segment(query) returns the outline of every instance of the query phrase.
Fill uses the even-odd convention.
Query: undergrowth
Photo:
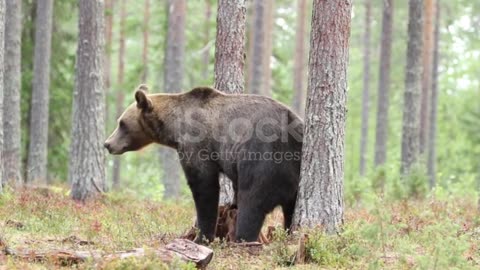
[[[288,234],[281,229],[281,214],[276,210],[267,220],[266,225],[275,226],[273,242],[265,246],[259,254],[251,254],[246,250],[217,241],[211,244],[215,254],[208,268],[213,269],[408,269],[478,269],[480,265],[480,223],[474,199],[458,198],[439,199],[432,195],[409,199],[387,200],[373,195],[359,203],[352,204],[346,209],[345,224],[337,235],[327,235],[318,230],[313,229]],[[79,204],[72,201],[63,189],[51,189],[47,192],[29,191],[14,193],[8,192],[0,197],[0,236],[11,248],[38,251],[55,249],[78,250],[98,250],[109,252],[141,247],[153,248],[163,246],[189,229],[194,221],[194,211],[192,202],[170,202],[139,200],[130,196],[113,193],[93,202]],[[153,256],[100,263],[88,262],[74,266],[79,269],[193,269],[193,265],[179,262],[169,266]],[[4,265],[6,269],[49,269],[59,267],[49,262],[29,262],[0,254],[0,266]],[[306,263],[301,265],[295,263],[300,235],[308,234],[306,246]],[[65,240],[73,236],[88,243],[83,245]]]

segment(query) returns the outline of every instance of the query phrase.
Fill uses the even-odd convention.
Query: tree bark
[[[254,0],[253,23],[252,33],[253,39],[251,66],[250,83],[248,89],[251,94],[262,94],[263,92],[262,85],[263,87],[264,73],[264,60],[263,53],[264,55],[265,31],[265,4],[265,0]]]
[[[20,148],[21,142],[20,91],[21,93],[21,8],[22,0],[8,0],[6,3],[6,13],[5,36],[5,54],[4,58],[5,64],[4,83],[3,119],[4,139],[4,178],[12,187],[18,187],[22,185]]]
[[[307,9],[307,0],[297,0],[297,12],[295,42],[294,62],[293,79],[294,98],[293,107],[296,112],[303,118],[305,111],[305,100],[306,90],[304,82],[306,73],[306,45]]]
[[[46,184],[47,180],[48,127],[49,111],[50,64],[51,56],[52,17],[53,13],[53,0],[37,0],[35,31],[34,72],[33,76],[31,106],[30,129],[30,134],[27,165],[27,183]]]
[[[420,154],[424,154],[428,147],[428,139],[429,137],[428,133],[429,129],[430,98],[431,90],[433,47],[433,35],[434,29],[433,25],[434,7],[434,0],[424,0],[425,15],[423,29],[423,52],[422,57],[423,65],[421,89],[420,123],[420,135],[419,148]]]
[[[438,78],[439,58],[440,22],[440,0],[437,0],[435,6],[435,20],[433,53],[432,73],[432,77],[431,82],[432,83],[431,90],[430,118],[428,147],[428,161],[427,166],[429,181],[430,188],[434,188],[436,184],[436,145],[437,123],[438,92]]]
[[[304,226],[312,228],[321,225],[326,232],[335,233],[343,223],[344,204],[343,199],[344,157],[345,126],[347,89],[347,74],[351,13],[351,1],[323,0],[314,0],[310,44],[308,92],[303,147],[302,151],[301,180],[294,217],[294,227]]]
[[[74,91],[72,125],[72,138],[69,169],[69,180],[72,185],[72,199],[83,201],[93,197],[105,189],[105,155],[102,143],[105,137],[104,116],[103,60],[104,36],[104,10],[103,1],[91,0],[79,0],[79,31],[76,66],[76,86]]]
[[[120,117],[123,111],[124,95],[124,81],[125,59],[125,22],[127,14],[126,13],[126,0],[121,0],[120,5],[120,14],[119,37],[119,47],[118,64],[117,83],[116,108],[116,118]],[[121,177],[121,157],[115,155],[112,170],[112,182],[113,187],[114,191],[120,187]]]
[[[376,167],[383,165],[386,161],[387,157],[387,150],[386,146],[387,142],[389,101],[390,83],[391,52],[392,48],[393,16],[394,9],[393,4],[393,0],[383,0],[383,14],[381,39],[380,62],[379,75],[377,108],[376,121],[375,153],[374,161]]]
[[[3,123],[3,108],[4,86],[4,43],[0,42],[0,123]],[[0,41],[5,39],[5,23],[6,5],[5,0],[0,0]],[[3,190],[3,170],[4,172],[3,163],[3,147],[4,149],[3,140],[3,128],[0,128],[0,195]]]
[[[243,93],[244,89],[244,66],[245,44],[246,5],[246,0],[219,0],[218,4],[217,21],[217,29],[215,51],[215,63],[214,67],[215,81],[214,87],[219,90],[228,93],[234,94]],[[231,181],[223,175],[220,178],[220,204],[223,205],[233,202],[234,194]]]
[[[104,60],[105,94],[106,99],[108,99],[109,94],[111,90],[111,78],[112,74],[111,70],[112,62],[112,51],[113,29],[113,22],[114,6],[115,0],[105,0],[105,18],[106,16],[105,25],[105,39],[106,39]],[[109,109],[109,102],[105,102],[105,120],[106,126],[110,122],[109,119],[110,110]]]
[[[146,83],[148,76],[148,53],[149,35],[150,7],[150,0],[145,0],[143,28],[143,43],[142,58],[143,68],[142,77],[141,79],[143,83]]]
[[[272,78],[271,67],[271,61],[273,50],[273,43],[274,23],[275,13],[274,4],[274,0],[265,0],[264,38],[263,51],[263,73],[262,90],[262,94],[266,96],[272,96],[272,83],[271,76]]]
[[[423,0],[409,0],[408,44],[407,49],[407,59],[405,83],[404,103],[403,114],[402,142],[401,161],[401,174],[405,176],[410,173],[410,169],[417,161],[418,157],[419,137],[420,95],[422,68],[422,57],[423,37],[422,33],[423,27]]]
[[[363,78],[362,108],[362,112],[361,121],[362,119],[361,128],[360,151],[360,157],[359,172],[362,177],[365,173],[368,139],[369,120],[370,94],[370,50],[371,28],[371,11],[372,9],[371,0],[365,0],[365,18],[364,41]]]
[[[210,55],[210,22],[212,14],[212,7],[211,0],[205,0],[205,14],[204,43],[206,47],[205,48],[202,54],[202,65],[203,63],[202,72],[202,79],[209,78]]]
[[[186,0],[168,0],[168,25],[165,57],[164,88],[166,92],[173,93],[181,92],[183,83],[184,71],[185,37],[185,28],[186,10],[187,4]],[[165,147],[160,149],[160,157],[163,169],[163,182],[165,187],[164,198],[174,198],[180,194],[180,169],[178,159],[174,150]]]

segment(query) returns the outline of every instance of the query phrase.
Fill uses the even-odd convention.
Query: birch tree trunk
[[[217,25],[217,29],[215,51],[215,63],[214,67],[215,81],[215,88],[226,93],[243,93],[244,89],[244,65],[245,43],[246,7],[246,0],[218,0]],[[234,199],[234,194],[231,182],[225,175],[220,176],[220,197],[219,201],[221,205],[232,203]]]
[[[33,84],[31,103],[30,134],[27,164],[27,183],[47,184],[47,170],[48,136],[49,102],[51,44],[52,28],[53,0],[37,0],[35,31],[34,71],[33,76]]]
[[[431,91],[430,117],[428,148],[428,160],[427,167],[428,171],[429,181],[430,188],[434,188],[436,184],[436,145],[437,123],[438,92],[438,78],[439,58],[440,22],[440,0],[437,0],[435,6],[435,22],[434,35],[433,39],[434,41],[433,52],[432,75],[431,84],[432,82]]]
[[[432,76],[433,40],[434,28],[433,24],[434,8],[434,0],[424,0],[425,15],[423,29],[423,40],[422,67],[423,65],[421,88],[420,124],[420,135],[419,148],[420,154],[424,154],[427,150],[428,146],[429,118],[430,108],[431,82]]]
[[[186,0],[168,0],[168,24],[167,37],[164,68],[165,66],[164,77],[164,91],[171,93],[181,92],[183,83],[184,71],[185,37],[185,26],[186,10],[187,4]],[[180,168],[177,155],[175,151],[169,148],[164,147],[160,149],[160,157],[163,170],[163,182],[165,187],[164,198],[174,198],[180,194]]]
[[[126,13],[126,0],[121,0],[120,5],[120,16],[119,35],[118,70],[117,77],[116,104],[116,118],[120,117],[123,111],[124,95],[124,81],[125,59],[125,22],[127,14]],[[113,165],[112,170],[112,187],[115,191],[115,189],[119,189],[121,180],[121,156],[115,156]]]
[[[304,116],[305,112],[306,87],[304,82],[306,77],[306,45],[307,9],[307,0],[297,0],[297,12],[295,40],[294,65],[293,76],[293,84],[294,96],[293,107],[296,112],[302,117]]]
[[[104,33],[104,10],[103,1],[91,0],[79,0],[79,32],[76,65],[76,77],[73,104],[72,129],[72,140],[70,152],[69,179],[72,186],[72,199],[84,201],[102,192],[105,188],[105,156],[103,142],[105,138],[104,115],[103,63]]]
[[[420,95],[422,68],[422,57],[423,37],[422,33],[423,27],[423,0],[409,0],[408,44],[407,49],[407,59],[405,85],[403,117],[402,140],[401,163],[401,174],[405,176],[410,173],[410,169],[417,161],[418,157],[419,137]]]
[[[20,187],[22,184],[20,147],[21,141],[20,120],[21,122],[20,110],[21,74],[21,8],[22,0],[8,0],[6,3],[6,17],[4,47],[5,45],[5,53],[4,57],[5,65],[4,81],[3,118],[4,140],[3,158],[4,164],[4,178],[12,187]]]
[[[371,28],[371,13],[372,7],[371,0],[365,0],[365,15],[364,38],[363,73],[363,82],[362,105],[361,129],[360,150],[360,157],[359,172],[361,176],[364,176],[365,172],[368,138],[369,121],[370,93],[370,50]]]
[[[0,42],[0,123],[3,123],[3,107],[4,85],[4,43]],[[5,0],[0,0],[0,41],[5,40],[5,25],[6,5]],[[3,147],[4,149],[3,140],[3,128],[0,128],[0,195],[3,190],[3,170],[4,172],[3,163]]]
[[[375,154],[374,159],[375,167],[381,166],[386,162],[387,156],[387,151],[386,146],[387,142],[389,101],[390,83],[391,52],[392,48],[393,15],[394,9],[393,4],[393,0],[383,0],[383,13],[381,39],[380,62],[379,72],[378,95],[376,121]]]
[[[343,200],[344,154],[345,127],[347,88],[347,72],[352,1],[322,0],[314,0],[310,44],[308,92],[303,146],[302,153],[301,180],[294,217],[294,226],[315,227],[319,225],[329,233],[337,232],[343,221],[344,204]]]

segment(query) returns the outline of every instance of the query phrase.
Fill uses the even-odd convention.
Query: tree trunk
[[[293,79],[294,98],[293,105],[294,110],[303,118],[305,112],[304,112],[306,88],[304,83],[306,72],[306,38],[307,16],[307,0],[297,0],[297,12],[295,42],[294,62]]]
[[[421,87],[420,125],[420,135],[419,148],[420,154],[424,154],[428,146],[429,117],[430,109],[430,102],[432,71],[433,45],[433,35],[434,29],[433,25],[434,7],[434,0],[424,0],[425,15],[423,29],[423,46],[422,63],[423,67]]]
[[[434,188],[436,184],[436,144],[437,122],[438,93],[438,79],[439,57],[440,21],[440,0],[437,0],[435,6],[435,20],[433,53],[432,73],[431,84],[432,82],[431,90],[430,117],[428,148],[428,161],[427,166],[429,178],[429,182],[430,188]]]
[[[21,0],[8,0],[6,3],[6,13],[5,36],[5,57],[4,90],[3,124],[4,134],[4,180],[12,186],[17,187],[22,186],[21,167],[21,154],[20,152],[21,138],[20,96],[21,88]]]
[[[185,36],[185,27],[186,9],[187,5],[186,0],[168,0],[168,25],[166,47],[165,57],[164,86],[165,91],[172,93],[181,92],[184,72]],[[174,150],[165,147],[160,149],[160,156],[163,169],[163,182],[165,187],[164,198],[174,198],[180,194],[180,169],[178,159]]]
[[[370,85],[370,50],[371,28],[371,11],[372,9],[371,0],[365,0],[365,22],[364,43],[363,76],[363,82],[362,105],[361,129],[360,150],[360,157],[359,172],[362,177],[365,173],[366,160],[367,152],[369,121]]]
[[[116,107],[116,118],[120,117],[123,111],[124,95],[124,84],[125,50],[125,31],[126,9],[126,0],[121,0],[120,5],[120,15],[119,38],[119,46],[117,84]],[[112,181],[113,189],[117,191],[120,186],[121,179],[121,157],[115,155],[112,171]]]
[[[211,0],[205,0],[205,4],[206,6],[205,10],[204,43],[206,47],[205,48],[202,54],[202,65],[203,63],[202,72],[202,78],[204,79],[209,78],[210,55],[210,23],[212,12],[212,7]]]
[[[271,61],[273,50],[273,43],[274,21],[275,13],[274,4],[274,0],[265,0],[265,10],[264,29],[264,33],[263,56],[263,73],[262,90],[262,94],[266,96],[272,96],[272,84],[271,75],[272,77],[271,68]]]
[[[401,163],[401,174],[405,175],[409,174],[411,168],[417,161],[418,157],[419,137],[420,93],[422,69],[421,63],[422,59],[423,35],[422,36],[423,24],[423,0],[409,0],[409,12],[408,35],[407,58],[404,99],[403,120],[402,140]]]
[[[0,42],[0,123],[3,123],[3,107],[4,85],[4,43]],[[6,5],[5,0],[0,0],[0,41],[5,39],[5,35]],[[3,144],[3,128],[0,128],[0,194],[2,193],[3,189],[3,149],[4,145]]]
[[[48,127],[49,110],[50,67],[53,4],[53,0],[37,0],[35,31],[36,31],[35,40],[33,85],[31,103],[30,134],[27,165],[27,183],[46,184],[47,180]]]
[[[264,60],[263,53],[264,55],[265,31],[265,0],[254,0],[253,23],[252,28],[253,34],[252,32],[253,39],[251,42],[253,43],[252,48],[251,70],[250,79],[250,84],[248,88],[251,94],[262,94],[263,92],[262,85],[263,87],[264,73]]]
[[[312,22],[309,65],[308,94],[303,147],[302,151],[301,180],[294,217],[294,226],[316,227],[320,224],[327,233],[335,233],[343,223],[343,211],[344,149],[347,88],[347,72],[351,15],[351,1],[323,0],[314,0]]]
[[[143,83],[146,83],[148,76],[148,50],[149,38],[149,34],[150,28],[149,30],[150,10],[150,0],[145,0],[143,30],[143,45],[142,58],[143,68],[142,77],[141,79]]]
[[[109,92],[111,91],[111,66],[112,62],[111,58],[112,54],[113,27],[113,22],[114,6],[115,0],[106,0],[105,3],[106,22],[105,31],[106,43],[104,59],[105,75],[104,74],[105,80],[105,96],[108,101]],[[107,126],[110,121],[109,120],[110,109],[109,111],[109,102],[104,103],[106,108],[105,118],[105,122]],[[106,128],[108,129],[108,125]]]
[[[104,31],[104,12],[103,1],[91,0],[79,0],[79,32],[76,65],[76,86],[74,92],[72,126],[72,140],[70,153],[69,180],[72,185],[72,197],[76,200],[84,201],[105,190],[105,155],[102,143],[105,138],[104,115],[103,61]]]
[[[390,83],[391,52],[392,48],[393,16],[394,7],[393,6],[394,0],[383,0],[383,13],[382,26],[381,41],[380,60],[377,107],[376,124],[375,153],[374,162],[375,160],[375,167],[382,166],[386,161],[387,155],[387,150],[386,146],[387,142],[388,124],[389,99]]]
[[[245,44],[246,5],[246,0],[219,0],[218,4],[217,21],[217,29],[215,49],[215,63],[214,67],[215,81],[215,88],[221,91],[232,94],[237,93],[243,93],[244,89],[244,66]],[[220,178],[220,204],[223,205],[234,202],[234,194],[231,181],[223,175]]]

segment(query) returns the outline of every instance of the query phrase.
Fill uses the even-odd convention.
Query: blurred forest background
[[[0,267],[5,262],[8,269],[50,269],[59,265],[47,260],[39,264],[30,259],[41,248],[90,251],[98,249],[108,253],[138,247],[157,249],[192,228],[194,214],[191,196],[173,151],[155,146],[120,156],[107,156],[106,169],[103,165],[103,127],[108,135],[114,130],[118,114],[134,100],[133,92],[140,83],[147,83],[152,92],[180,92],[201,85],[213,86],[217,27],[217,6],[230,7],[240,19],[246,1],[245,92],[271,96],[289,106],[300,115],[304,115],[305,100],[309,99],[308,120],[314,121],[320,110],[330,123],[326,130],[315,126],[312,132],[338,134],[338,140],[325,140],[324,144],[310,144],[307,150],[313,153],[327,148],[335,154],[320,161],[329,165],[327,170],[302,170],[303,188],[333,186],[337,192],[309,198],[318,203],[310,213],[325,213],[326,218],[343,223],[341,234],[329,235],[320,230],[303,228],[289,236],[281,227],[282,216],[275,210],[266,220],[264,229],[274,228],[270,243],[256,256],[219,242],[210,243],[216,254],[211,269],[270,269],[293,265],[302,251],[313,269],[477,269],[480,264],[480,218],[480,1],[462,0],[357,0],[353,1],[288,0],[139,0],[0,0],[0,25],[5,25],[5,34],[0,30],[0,41],[5,42],[5,51],[0,50],[0,63],[5,59],[4,85],[0,79],[3,107],[3,147],[0,168],[10,183],[0,198]],[[347,23],[352,1],[349,54],[346,131],[343,139],[343,82]],[[340,34],[332,43],[316,38],[322,49],[309,51],[311,29],[327,26]],[[131,269],[166,266],[158,258],[148,257],[119,263],[103,269]],[[237,37],[229,41],[241,48],[243,22],[222,25]],[[317,91],[322,85],[312,85],[332,74],[340,79],[329,86],[333,91]],[[87,122],[83,116],[91,112],[102,114],[104,92],[106,101],[106,116]],[[103,191],[114,191],[82,204],[72,200]],[[338,60],[309,64],[309,53],[315,59],[337,54]],[[342,188],[346,207],[328,211],[316,206],[333,206],[342,201]],[[307,69],[323,78],[309,76],[311,96],[307,97]],[[14,189],[25,184],[29,186],[49,186],[45,189]],[[93,260],[86,263],[86,268],[103,268]],[[105,33],[101,32],[103,16],[102,1],[105,5]],[[12,256],[12,250],[25,250],[25,256]],[[103,64],[105,88],[98,75]],[[221,13],[222,22],[231,22],[226,12]],[[321,102],[319,93],[326,93],[330,100]],[[236,56],[233,66],[238,69],[242,64]],[[234,90],[243,79],[237,75]],[[312,21],[312,1],[317,8]],[[232,45],[219,37],[225,48]],[[107,42],[103,53],[102,38]],[[177,269],[193,269],[188,265]]]
[[[368,45],[370,49],[368,71],[369,93],[368,134],[363,148],[365,165],[362,174],[360,169],[361,151],[362,106],[366,101],[362,99],[365,71],[364,57],[365,53],[366,5],[361,1],[355,1],[353,9],[350,48],[347,128],[346,133],[345,188],[347,202],[352,203],[373,193],[374,189],[383,187],[389,196],[427,195],[428,180],[426,167],[419,168],[418,174],[410,179],[407,185],[399,185],[402,124],[402,110],[405,77],[408,11],[408,1],[393,1],[393,16],[391,69],[385,165],[374,167],[376,115],[377,109],[383,1],[372,1],[370,8],[371,36]],[[480,72],[480,1],[457,0],[440,2],[439,34],[438,131],[436,145],[436,194],[443,196],[458,195],[476,197],[480,179]],[[164,88],[165,61],[168,26],[167,1],[151,0],[142,1],[118,0],[106,4],[107,31],[111,30],[111,37],[107,49],[110,61],[109,87],[107,91],[107,135],[115,128],[118,103],[122,109],[133,101],[133,92],[138,83],[146,82],[154,92],[167,92],[176,90]],[[254,30],[260,23],[265,24],[265,44],[262,52],[271,70],[264,73],[266,94],[298,110],[298,104],[294,106],[295,96],[306,92],[306,83],[298,85],[298,77],[306,82],[309,28],[311,13],[311,1],[302,1],[304,6],[298,6],[297,1],[265,1],[265,5],[273,4],[273,9],[261,21],[256,20],[254,1],[248,1],[247,24],[246,92],[250,92],[252,80],[249,76],[255,57],[251,57],[254,46]],[[48,184],[63,184],[67,182],[72,109],[72,96],[75,79],[75,59],[78,30],[77,0],[54,1],[53,17],[49,109],[48,152]],[[184,29],[174,31],[184,31],[185,52],[180,60],[183,67],[182,81],[177,84],[185,91],[199,85],[213,85],[213,71],[216,24],[216,0],[189,0],[186,4]],[[159,158],[158,147],[152,146],[138,153],[130,153],[122,156],[118,180],[119,190],[142,198],[161,199],[164,194],[164,169]],[[21,138],[22,168],[26,168],[30,128],[36,10],[35,0],[22,0],[21,93]],[[299,22],[306,26],[303,52],[296,48],[296,35]],[[107,156],[108,187],[113,184],[114,158]],[[304,56],[303,74],[294,76],[295,60]],[[182,195],[189,199],[185,181],[180,180]]]

